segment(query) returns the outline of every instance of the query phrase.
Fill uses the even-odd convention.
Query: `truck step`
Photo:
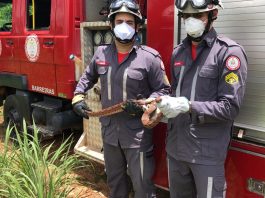
[[[37,129],[40,136],[40,139],[41,141],[51,139],[56,135],[60,134],[60,132],[53,130],[45,126],[39,125],[35,125]],[[34,125],[30,125],[29,127],[28,125],[28,130],[33,131],[34,131]]]

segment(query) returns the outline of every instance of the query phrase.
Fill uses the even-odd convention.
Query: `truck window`
[[[12,0],[0,0],[0,31],[5,32],[11,31],[12,29]]]
[[[46,30],[50,28],[50,22],[51,4],[51,0],[27,0],[27,29],[30,30]]]

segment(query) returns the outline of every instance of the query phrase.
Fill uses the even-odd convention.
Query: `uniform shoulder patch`
[[[225,62],[226,66],[226,68],[231,71],[234,71],[239,69],[241,65],[240,59],[236,56],[232,55],[233,56],[229,56],[226,60],[226,64]]]
[[[230,73],[225,76],[225,79],[226,83],[233,85],[234,84],[238,83],[239,79],[238,75],[233,72]]]

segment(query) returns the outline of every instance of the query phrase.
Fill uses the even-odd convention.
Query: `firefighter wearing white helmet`
[[[110,21],[112,29],[114,33],[115,38],[120,42],[124,44],[134,41],[135,37],[136,36],[139,29],[140,24],[142,24],[143,20],[143,18],[140,12],[140,9],[138,4],[133,0],[114,0],[110,5],[110,12],[108,16],[108,17]],[[116,25],[114,24],[114,20],[117,13],[128,13],[133,15],[135,19],[136,24],[134,29],[125,23],[120,24]]]
[[[176,3],[176,5],[179,11],[183,13],[195,13],[211,11],[212,10],[221,8],[223,9],[224,7],[221,0],[214,0],[210,1],[198,0],[180,0],[182,1],[177,0]]]
[[[168,169],[170,198],[225,198],[226,194],[226,189],[225,170],[224,166],[229,145],[231,138],[231,131],[235,117],[237,116],[244,97],[247,73],[247,60],[244,48],[234,41],[222,35],[218,35],[213,26],[213,22],[217,17],[219,7],[223,7],[220,0],[177,0],[176,5],[184,21],[186,31],[188,35],[173,51],[171,60],[171,82],[173,92],[171,96],[162,96],[160,102],[156,104],[160,110],[168,119],[166,146],[166,150],[168,159]]]
[[[179,11],[180,16],[184,17],[184,22],[185,28],[189,38],[194,41],[198,42],[202,40],[203,36],[208,32],[211,27],[213,21],[217,19],[217,15],[218,13],[217,9],[224,8],[222,3],[221,0],[176,0],[176,5]],[[202,20],[198,19],[203,13],[207,13],[208,17],[207,16],[208,20],[206,24]]]
[[[139,9],[139,5],[132,0],[116,0],[111,3],[109,16],[111,23],[111,27],[115,35],[115,40],[112,44],[98,46],[90,63],[86,68],[76,87],[75,96],[72,101],[74,111],[79,115],[88,118],[86,111],[90,111],[84,100],[86,92],[93,87],[96,82],[101,81],[101,100],[102,108],[107,108],[125,101],[133,101],[145,98],[150,99],[169,94],[170,88],[164,69],[164,65],[158,52],[150,47],[135,42],[135,37],[142,19]],[[108,116],[104,116],[100,118],[101,125],[104,156],[108,185],[110,189],[110,198],[128,198],[131,187],[133,188],[135,198],[156,198],[155,186],[152,180],[154,170],[153,141],[152,130],[144,127],[141,121],[141,116],[143,112],[143,108],[129,103],[123,107],[124,111],[119,113]],[[127,171],[128,172],[132,182],[132,187],[129,183]]]

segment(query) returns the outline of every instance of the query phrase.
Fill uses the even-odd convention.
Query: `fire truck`
[[[83,133],[75,147],[76,152],[104,164],[104,160],[101,150],[102,144],[100,128],[101,128],[98,118],[83,120],[72,111],[71,101],[76,84],[82,72],[89,63],[96,48],[100,45],[105,45],[113,42],[113,35],[109,28],[106,15],[101,15],[108,4],[110,0],[0,0],[0,105],[4,105],[4,123],[13,123],[20,127],[23,117],[31,128],[34,121],[43,137],[50,138],[69,129],[80,129],[83,125]],[[236,119],[231,134],[232,138],[226,162],[227,198],[252,198],[265,197],[265,126],[265,10],[265,0],[223,0],[225,10],[220,10],[218,19],[214,22],[217,33],[226,35],[244,46],[248,57],[248,74],[247,87],[244,102],[239,115]],[[183,40],[186,35],[182,21],[174,4],[174,0],[137,0],[146,19],[139,35],[139,42],[154,48],[159,51],[166,66],[166,71],[169,77],[170,58],[173,48]],[[154,178],[156,185],[164,189],[168,189],[165,145],[166,125],[161,123],[154,128],[154,135],[156,166]],[[87,94],[87,99],[88,106],[95,111],[100,110],[100,84],[96,84]],[[82,64],[76,64],[68,58],[72,54],[81,58]]]

